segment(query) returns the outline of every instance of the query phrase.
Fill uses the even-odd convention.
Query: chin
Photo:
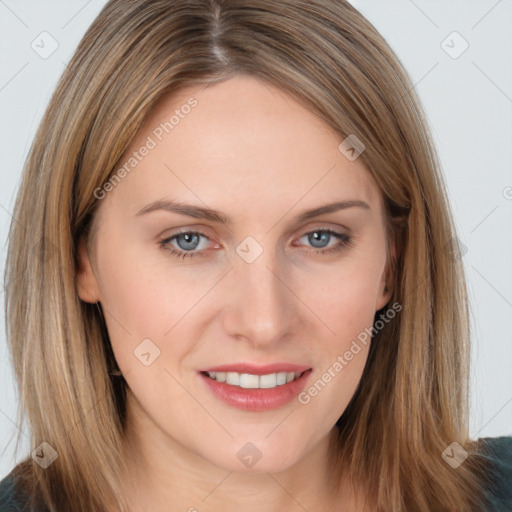
[[[281,443],[276,443],[268,442],[264,437],[260,440],[250,441],[246,439],[233,442],[229,448],[223,449],[218,453],[210,454],[211,456],[207,458],[215,465],[229,471],[240,473],[255,473],[266,472],[277,473],[285,470],[297,463],[300,458],[300,452],[297,447],[298,446],[289,439],[290,446],[286,446]]]

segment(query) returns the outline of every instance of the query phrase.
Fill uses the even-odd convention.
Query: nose
[[[285,270],[284,262],[279,266],[279,260],[274,251],[267,249],[253,262],[249,263],[236,256],[233,262],[233,267],[227,283],[225,283],[227,300],[224,302],[223,313],[224,330],[228,335],[236,338],[245,339],[257,348],[264,348],[280,342],[285,336],[290,335],[296,326],[298,320],[297,299],[290,283],[290,273]]]

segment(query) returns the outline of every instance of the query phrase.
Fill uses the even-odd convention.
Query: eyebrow
[[[141,216],[156,211],[165,211],[191,217],[198,219],[202,219],[231,226],[232,220],[222,213],[212,209],[181,203],[174,201],[161,199],[147,205],[137,212],[136,216]],[[346,200],[342,201],[338,201],[325,205],[304,211],[297,216],[297,222],[303,222],[318,216],[331,213],[349,208],[357,207],[370,210],[370,206],[365,202],[360,200]]]

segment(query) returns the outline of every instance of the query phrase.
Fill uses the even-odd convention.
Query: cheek
[[[198,311],[208,302],[203,300],[218,278],[211,273],[198,278],[198,273],[169,261],[169,256],[157,249],[150,251],[138,251],[132,247],[121,247],[121,240],[113,240],[104,246],[100,284],[104,314],[113,350],[119,366],[123,372],[135,371],[134,375],[141,371],[141,363],[152,361],[151,368],[169,369],[179,367],[180,362],[187,353],[193,349],[187,341],[187,333],[201,324]],[[149,356],[139,357],[150,352]]]
[[[303,280],[299,295],[307,298],[312,311],[318,320],[314,323],[323,334],[318,340],[322,350],[317,352],[318,370],[314,378],[299,397],[299,401],[312,416],[323,417],[326,424],[336,421],[342,414],[357,389],[367,360],[371,339],[371,334],[375,313],[375,300],[380,276],[378,262],[354,258],[330,272],[328,280],[324,275],[320,280]]]
[[[115,240],[104,248],[99,284],[102,298],[101,303],[111,342],[116,358],[122,370],[128,370],[135,364],[141,364],[135,357],[134,351],[145,340],[151,340],[161,351],[164,334],[170,330],[174,322],[172,311],[180,308],[176,288],[173,284],[156,278],[163,275],[157,265],[149,265],[144,263],[147,257],[136,253],[128,247],[114,250]]]
[[[380,280],[380,274],[377,262],[368,262],[361,259],[354,258],[348,262],[330,270],[329,274],[313,280],[302,280],[299,295],[308,298],[307,302],[314,314],[322,321],[326,328],[326,339],[332,339],[334,344],[342,344],[347,342],[373,323],[376,299]]]

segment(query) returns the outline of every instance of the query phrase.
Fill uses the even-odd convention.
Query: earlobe
[[[81,240],[78,249],[78,257],[79,267],[76,274],[76,281],[77,293],[82,301],[95,304],[100,300],[100,296],[98,284],[92,268],[85,240]]]

